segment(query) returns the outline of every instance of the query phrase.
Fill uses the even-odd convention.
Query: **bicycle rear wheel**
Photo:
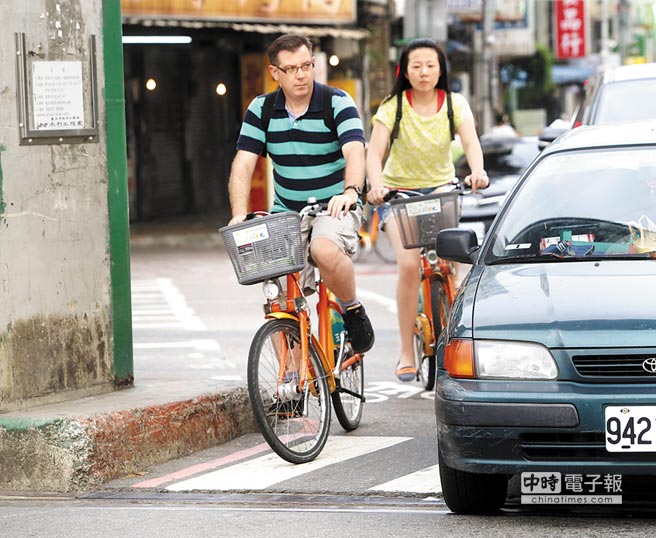
[[[314,348],[309,346],[309,370],[307,383],[300,394],[295,390],[299,379],[298,369],[300,362],[300,339],[298,322],[289,318],[266,322],[254,336],[249,353],[248,366],[248,389],[255,420],[263,436],[271,448],[282,458],[292,463],[303,463],[313,460],[325,446],[330,426],[330,409],[328,384],[322,364]],[[286,353],[288,357],[283,383],[278,385],[280,359]]]
[[[363,396],[364,392],[364,365],[361,355],[355,355],[346,359],[343,364],[339,379],[337,380],[337,388],[331,395],[332,401],[336,416],[343,429],[350,432],[359,426],[362,416],[364,400]]]
[[[396,258],[393,246],[389,239],[388,234],[382,230],[378,230],[378,232],[374,242],[373,243],[373,247],[378,256],[386,263],[396,263]]]

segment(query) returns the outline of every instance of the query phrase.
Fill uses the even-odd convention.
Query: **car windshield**
[[[584,150],[547,156],[540,162],[506,203],[507,207],[500,217],[485,245],[484,263],[563,261],[615,257],[642,257],[656,253],[656,152],[653,147],[642,149]]]
[[[656,119],[656,101],[653,97],[656,79],[652,78],[613,83],[605,85],[602,89],[593,124],[598,125],[616,124],[647,119]]]

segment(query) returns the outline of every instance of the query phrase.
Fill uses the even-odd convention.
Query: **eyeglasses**
[[[304,63],[297,66],[289,66],[283,67],[275,65],[275,67],[279,70],[286,74],[290,74],[290,73],[294,74],[298,73],[299,69],[304,72],[309,72],[314,66],[314,62],[309,61]]]

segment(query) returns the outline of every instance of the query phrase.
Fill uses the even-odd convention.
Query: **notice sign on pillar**
[[[19,144],[24,145],[78,143],[98,142],[99,130],[98,126],[96,46],[95,34],[90,36],[88,48],[81,50],[79,59],[61,60],[57,58],[50,59],[40,43],[29,43],[25,33],[15,33],[18,110]],[[88,63],[82,60],[86,56]]]
[[[555,21],[554,25],[555,37],[555,55],[557,59],[562,59],[581,58],[587,56],[587,17],[584,0],[555,0]]]
[[[84,125],[84,117],[82,63],[78,61],[40,61],[32,63],[32,86],[34,126],[36,130],[59,130],[82,129]]]

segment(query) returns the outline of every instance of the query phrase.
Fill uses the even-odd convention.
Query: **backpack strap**
[[[391,133],[390,138],[388,149],[388,155],[395,140],[398,136],[400,126],[400,122],[402,118],[402,92],[397,93],[397,107],[396,111],[395,122]]]
[[[332,100],[334,93],[333,87],[327,85],[323,85],[323,107],[322,111],[323,119],[325,124],[335,136],[335,139],[338,139],[337,127],[334,115],[334,109],[332,105]]]
[[[388,152],[391,148],[394,141],[398,136],[399,129],[402,116],[402,92],[397,94],[397,107],[395,121],[390,137]],[[447,90],[446,94],[447,106],[447,113],[449,122],[451,142],[455,140],[455,133],[454,116],[451,92]]]
[[[262,108],[261,119],[262,127],[265,133],[265,147],[262,152],[262,157],[266,157],[267,154],[266,145],[269,124],[273,111],[277,94],[279,90],[275,90],[266,94]]]
[[[447,111],[449,122],[451,141],[455,140],[454,111],[453,110],[451,92],[447,90],[446,94],[447,102]]]

